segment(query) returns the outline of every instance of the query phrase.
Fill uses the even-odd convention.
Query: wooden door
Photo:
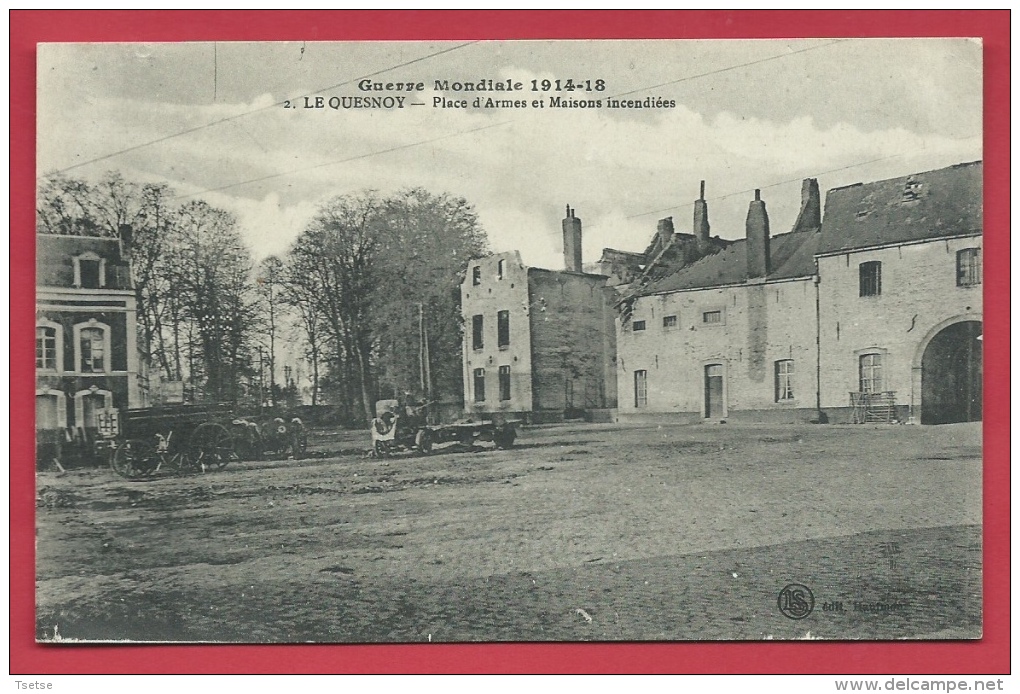
[[[724,416],[723,387],[723,379],[722,366],[717,364],[705,366],[705,417],[708,418],[720,417]]]

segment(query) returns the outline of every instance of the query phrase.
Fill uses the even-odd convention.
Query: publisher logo
[[[814,597],[812,591],[802,584],[792,583],[785,586],[780,592],[778,598],[778,607],[784,616],[797,620],[807,617],[814,610]]]

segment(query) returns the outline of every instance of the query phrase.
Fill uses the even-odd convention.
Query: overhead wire
[[[494,125],[471,129],[447,135],[367,153],[353,157],[336,160],[307,167],[303,167],[275,174],[266,175],[192,193],[178,196],[180,198],[192,197],[206,193],[219,191],[243,185],[265,181],[282,176],[367,158],[374,156],[412,148],[417,146],[472,133],[492,127],[508,124],[514,121],[508,120]],[[758,64],[841,43],[844,40],[836,40],[822,44],[771,56],[710,71],[655,85],[648,86],[618,94],[611,98],[683,82],[727,71]],[[341,83],[345,84],[372,76],[372,75]],[[336,85],[318,91],[324,91],[343,85]],[[467,43],[458,47],[471,45]],[[426,57],[434,57],[437,53]],[[379,74],[387,70],[372,74]]]
[[[206,123],[126,148],[60,169],[55,173],[62,173],[146,147],[281,106],[287,102],[328,91],[449,53],[480,42],[470,41],[370,73],[318,89],[309,93]],[[176,196],[175,199],[183,199],[249,184],[261,182],[294,174],[409,149],[509,124],[514,121],[507,120],[497,123],[461,131],[304,167],[297,168]],[[831,46],[846,41],[842,39],[704,72],[616,94],[609,98],[615,98],[752,66]],[[851,164],[812,174],[818,176],[841,171],[902,156],[907,153],[898,153]],[[628,215],[623,219],[632,219],[693,206],[693,202]],[[711,197],[707,201],[716,201],[753,192],[754,188]],[[758,186],[759,191],[803,180],[800,177]]]
[[[509,120],[431,138],[349,157],[285,171],[232,183],[191,193],[178,195],[171,199],[182,199],[219,191],[243,185],[260,182],[293,174],[368,158],[374,156],[403,150],[448,139],[506,125],[513,122]]]
[[[480,41],[470,41],[370,73],[334,84],[290,99],[277,101],[271,104],[189,128],[141,143],[53,171],[45,175],[59,174],[112,158],[211,127],[232,121],[284,105],[288,101],[318,94],[421,62],[477,43]]]
[[[838,39],[820,45],[812,46],[747,62],[716,69],[653,85],[615,94],[606,98],[615,98],[685,82],[704,77],[709,76],[784,58],[794,55],[831,46],[845,41],[848,39]]]
[[[854,163],[839,167],[799,177],[757,186],[750,189],[732,192],[717,196],[706,198],[707,202],[717,201],[741,195],[752,193],[756,190],[764,190],[792,183],[800,182],[806,178],[811,178],[859,167],[869,164],[905,156],[909,152],[902,152],[888,155]],[[627,215],[623,219],[632,219],[659,213],[692,207],[694,203],[689,202],[674,206]]]

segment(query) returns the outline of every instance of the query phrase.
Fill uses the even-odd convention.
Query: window
[[[57,331],[56,327],[36,326],[36,369],[57,370]]]
[[[671,315],[663,317],[663,328],[667,330],[674,329],[678,326],[678,319],[676,315]]]
[[[485,369],[479,368],[474,370],[474,402],[485,402]]]
[[[969,248],[957,251],[957,286],[966,287],[973,286],[981,284],[981,260],[979,248]]]
[[[74,282],[75,287],[95,289],[105,287],[105,260],[95,253],[90,251],[73,258]]]
[[[80,259],[81,287],[86,288],[98,288],[102,286],[100,280],[100,264],[98,260]]]
[[[635,408],[642,408],[647,407],[647,370],[638,370],[634,372],[634,382],[635,404]]]
[[[637,332],[638,331],[644,331],[646,328],[646,321],[642,320],[638,321],[633,321],[633,331]]]
[[[484,321],[483,316],[479,314],[480,315],[474,315],[472,321],[472,346],[474,350],[480,350],[484,347],[483,334],[483,329]]]
[[[476,286],[480,285],[481,281],[481,266],[474,266],[472,269],[472,285]]]
[[[510,314],[508,310],[498,311],[497,318],[497,343],[499,348],[507,348],[510,344]]]
[[[863,297],[870,296],[879,296],[881,293],[881,262],[875,261],[872,261],[859,264],[859,296]]]
[[[105,373],[105,334],[101,328],[89,327],[81,330],[79,334],[80,358],[80,372],[85,373]]]
[[[867,393],[874,393],[883,391],[882,372],[882,355],[877,353],[872,353],[868,354],[864,354],[859,357],[860,392]]]
[[[775,362],[775,398],[776,402],[786,401],[794,399],[793,383],[794,365],[793,360],[780,360]]]
[[[505,259],[500,259],[497,264],[497,279],[501,280],[504,278],[505,270],[505,263],[506,263]]]
[[[510,366],[499,366],[499,397],[500,401],[507,401],[511,399]]]
[[[703,324],[722,324],[722,310],[703,311]]]

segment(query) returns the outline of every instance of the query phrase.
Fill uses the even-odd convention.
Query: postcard
[[[980,640],[985,634],[985,443],[983,49],[981,38],[843,38],[748,39],[52,42],[38,44],[35,209],[35,640],[42,644],[501,644]]]

